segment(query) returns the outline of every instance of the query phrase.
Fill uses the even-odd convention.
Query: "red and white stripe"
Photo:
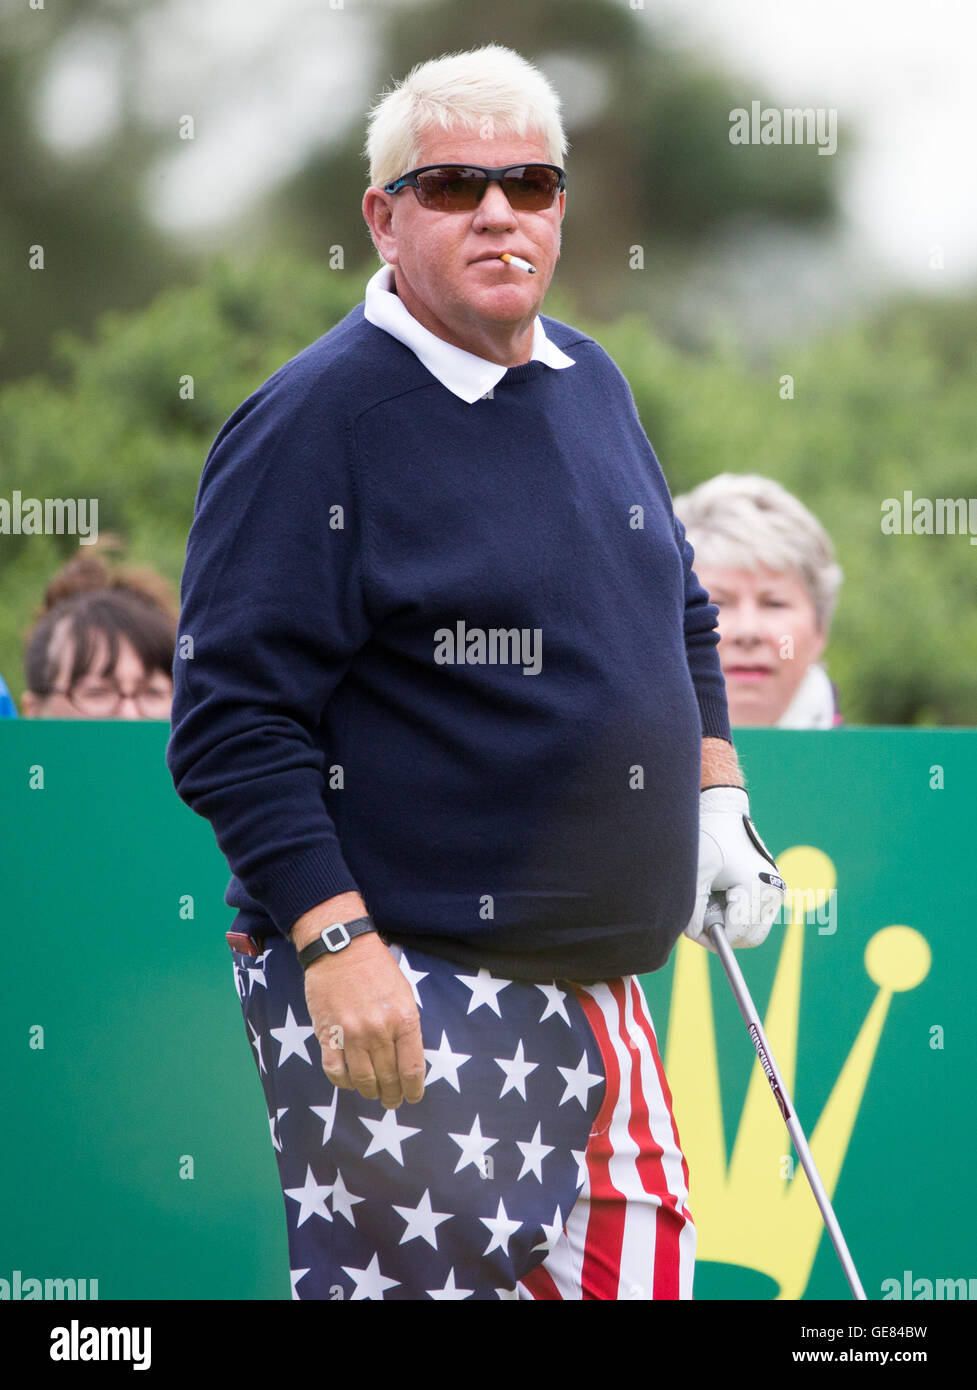
[[[605,1096],[586,1148],[586,1180],[561,1236],[543,1263],[519,1285],[520,1297],[538,1299],[595,1299],[606,1300],[691,1298],[696,1234],[688,1208],[688,1169],[681,1151],[653,1026],[638,979],[631,976],[575,990],[601,1051],[606,1079]]]

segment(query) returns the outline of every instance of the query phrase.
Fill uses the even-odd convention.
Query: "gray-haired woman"
[[[725,678],[731,724],[807,729],[826,728],[842,723],[836,690],[819,660],[825,648],[842,576],[831,541],[815,517],[776,481],[760,476],[723,473],[673,501],[695,552],[695,572],[719,609],[720,659]]]

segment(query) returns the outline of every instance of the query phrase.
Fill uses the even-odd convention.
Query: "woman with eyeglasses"
[[[169,719],[172,699],[172,669],[176,632],[176,610],[165,580],[148,570],[110,571],[102,556],[91,554],[72,559],[48,584],[41,613],[28,635],[25,650],[26,689],[22,699],[23,716],[30,718],[71,719]]]

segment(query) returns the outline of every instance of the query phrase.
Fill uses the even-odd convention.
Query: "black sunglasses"
[[[395,194],[405,187],[412,187],[421,206],[427,209],[452,212],[476,209],[490,182],[498,182],[513,209],[521,211],[539,211],[550,207],[566,184],[566,173],[557,166],[546,164],[523,164],[496,168],[460,165],[435,165],[418,168],[384,185],[384,192]]]

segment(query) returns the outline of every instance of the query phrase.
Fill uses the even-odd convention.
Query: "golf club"
[[[754,1045],[761,1066],[768,1080],[810,1184],[854,1299],[868,1301],[859,1276],[797,1117],[773,1057],[755,1006],[724,930],[724,895],[711,894],[703,920],[705,931],[715,946]]]

